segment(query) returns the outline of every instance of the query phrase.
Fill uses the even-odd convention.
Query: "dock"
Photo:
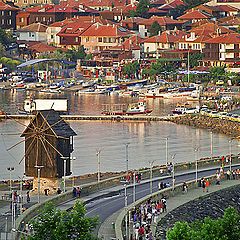
[[[176,117],[176,116],[162,116],[142,115],[133,115],[135,116],[119,115],[61,115],[62,118],[67,121],[142,121],[146,122],[153,121],[169,121]],[[0,115],[0,120],[9,119],[28,120],[32,119],[35,115],[23,115],[18,114],[14,115]]]

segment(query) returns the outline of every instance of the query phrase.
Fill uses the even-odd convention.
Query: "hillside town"
[[[240,19],[239,15],[240,9],[240,1],[213,0],[208,2],[195,1],[191,2],[179,0],[142,0],[138,1],[132,0],[100,0],[96,1],[74,0],[57,2],[49,0],[13,0],[0,3],[0,18],[1,28],[13,36],[14,42],[5,46],[12,57],[16,53],[18,59],[27,60],[39,58],[56,58],[56,52],[63,54],[67,52],[75,53],[74,60],[78,60],[78,68],[83,71],[86,76],[98,78],[101,74],[110,79],[123,78],[127,76],[122,74],[122,66],[127,63],[137,61],[141,63],[141,68],[149,68],[150,64],[159,60],[178,68],[205,71],[214,66],[226,66],[229,72],[239,72],[240,58],[239,54],[240,35],[239,31]],[[137,74],[128,74],[127,78],[138,78]]]

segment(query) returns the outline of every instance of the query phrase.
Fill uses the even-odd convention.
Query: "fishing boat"
[[[146,101],[142,100],[140,100],[136,103],[132,103],[127,105],[127,107],[123,104],[112,104],[114,105],[108,104],[104,104],[102,114],[107,115],[130,115],[145,114],[149,114],[153,111],[152,109],[148,109],[146,105]]]

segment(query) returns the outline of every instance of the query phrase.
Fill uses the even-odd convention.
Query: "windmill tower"
[[[69,176],[71,173],[71,154],[73,151],[73,137],[77,135],[69,125],[60,117],[59,113],[51,109],[37,112],[35,116],[24,131],[21,136],[25,138],[25,153],[23,158],[21,161],[25,158],[25,176],[34,177],[33,186],[34,193],[38,191],[39,177],[39,170],[40,172],[40,187],[42,194],[46,188],[50,194],[55,193],[59,186],[59,181],[64,176]],[[66,160],[64,165],[63,157]],[[65,168],[65,174],[63,173]]]

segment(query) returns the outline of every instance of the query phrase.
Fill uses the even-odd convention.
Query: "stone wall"
[[[189,223],[198,220],[202,220],[206,217],[217,218],[221,217],[223,214],[225,209],[231,206],[238,210],[240,212],[239,198],[240,194],[240,185],[233,187],[213,193],[204,197],[194,200],[179,207],[175,209],[161,219],[157,226],[156,237],[157,240],[166,240],[166,235],[167,229],[172,228],[174,224],[178,221],[185,221]]]
[[[192,115],[188,114],[190,115],[181,115],[175,118],[172,118],[171,121],[178,124],[182,124],[199,128],[211,129],[214,132],[225,134],[234,138],[239,137],[240,135],[240,123],[236,122],[234,122],[224,119],[214,118],[200,114]]]

